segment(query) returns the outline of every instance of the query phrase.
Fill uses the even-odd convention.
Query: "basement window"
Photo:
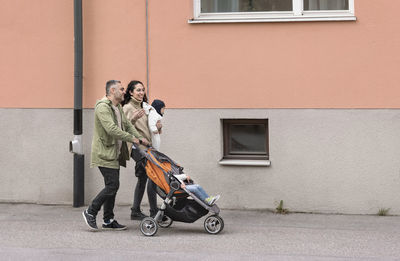
[[[268,119],[222,119],[223,133],[223,157],[219,164],[226,165],[243,165],[266,166],[270,165],[269,158],[268,125]]]

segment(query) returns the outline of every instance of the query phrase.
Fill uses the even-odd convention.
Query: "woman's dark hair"
[[[131,96],[130,92],[133,92],[137,84],[142,84],[140,85],[144,86],[142,82],[141,81],[133,80],[128,84],[125,95],[124,94],[124,99],[121,104],[122,104],[122,106],[126,104],[131,100]],[[147,95],[145,94],[142,101],[147,102]],[[141,106],[142,107],[143,107],[142,103]]]

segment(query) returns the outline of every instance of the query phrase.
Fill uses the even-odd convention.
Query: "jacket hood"
[[[98,99],[95,105],[96,108],[99,104],[103,103],[107,103],[105,104],[111,105],[112,102],[105,96],[99,100]]]
[[[153,104],[151,104],[154,109],[156,110],[159,115],[163,116],[163,113],[162,115],[161,110],[164,106],[165,108],[165,103],[163,101],[156,99],[151,103]]]

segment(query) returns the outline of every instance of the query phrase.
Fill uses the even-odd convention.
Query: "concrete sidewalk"
[[[348,215],[332,215],[298,214],[278,215],[268,212],[222,210],[220,214],[226,223],[222,234],[214,235],[207,234],[203,227],[204,218],[190,224],[175,222],[170,228],[160,229],[155,237],[144,237],[139,230],[139,222],[129,220],[130,210],[128,206],[117,206],[115,212],[119,222],[128,226],[128,231],[111,231],[89,232],[81,214],[84,208],[73,208],[69,206],[49,206],[29,204],[0,204],[0,260],[159,260],[319,260],[400,260],[400,217],[387,217]],[[99,215],[98,223],[102,222]]]

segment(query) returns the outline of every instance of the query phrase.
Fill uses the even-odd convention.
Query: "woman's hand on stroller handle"
[[[149,146],[150,143],[149,142],[146,138],[141,139],[142,142],[140,143],[146,146]]]
[[[132,141],[133,143],[137,144],[141,144],[145,146],[149,146],[149,143],[147,139],[145,138],[139,139],[134,137]]]

